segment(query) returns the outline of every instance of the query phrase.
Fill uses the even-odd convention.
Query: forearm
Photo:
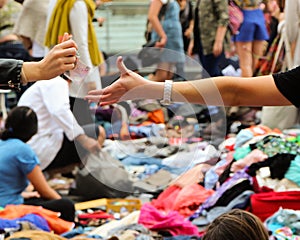
[[[40,195],[42,198],[49,199],[60,199],[61,197],[56,191],[49,186],[39,166],[36,166],[32,171],[32,172],[27,175],[28,180],[30,181],[34,188]]]
[[[160,37],[161,38],[165,38],[166,36],[166,35],[160,22],[159,17],[158,19],[159,13],[160,11],[163,6],[162,2],[158,0],[155,1],[155,0],[151,2],[150,7],[148,13],[148,19],[152,25],[152,26],[155,31]]]
[[[31,82],[32,82],[43,79],[42,78],[42,70],[40,62],[24,62],[23,65],[23,70],[22,83]]]
[[[39,190],[39,194],[40,194],[42,198],[52,200],[57,199],[61,199],[61,196],[53,189],[49,186],[46,187],[46,188],[40,191]]]
[[[172,89],[171,100],[174,102],[188,102],[198,104],[220,106],[252,106],[275,105],[287,105],[291,104],[280,93],[274,83],[272,76],[264,76],[257,78],[252,78],[230,77],[224,76],[226,77],[220,77],[181,82],[174,82]],[[143,90],[141,91],[130,91],[130,98],[137,99],[141,98],[145,99],[149,98],[154,99],[163,99],[164,83],[150,83],[142,86]]]
[[[215,40],[215,42],[219,42],[223,43],[224,37],[226,33],[227,29],[227,27],[223,26],[219,26],[217,29]]]
[[[177,82],[173,83],[172,100],[175,102],[187,102],[208,105],[222,106],[223,105],[237,105],[236,98],[236,91],[235,88],[237,87],[232,84],[233,82],[231,77],[222,77],[222,79],[218,78],[202,79],[193,81],[185,82]]]
[[[177,101],[184,100],[184,102],[188,102],[200,104],[220,106],[277,106],[292,105],[280,92],[276,86],[273,77],[270,75],[264,76],[251,78],[231,77],[220,77],[184,82],[177,82],[173,84],[173,89],[172,93],[173,95],[172,100],[176,102]]]
[[[166,37],[166,33],[165,33],[161,24],[157,16],[153,16],[149,18],[149,20],[151,23],[153,27],[153,28],[155,31],[160,37],[160,38],[164,38]]]
[[[229,77],[222,77],[222,79],[211,78],[209,79],[201,79],[192,81],[174,82],[173,81],[172,88],[171,100],[174,102],[187,102],[200,104],[217,105],[224,105],[224,101],[228,104],[234,104],[236,99],[235,95],[235,91],[233,91],[234,86],[228,85],[228,83],[232,82]],[[143,84],[139,86],[136,86],[121,97],[121,101],[130,99],[134,100],[139,99],[156,99],[160,100],[163,99],[164,91],[164,82],[154,82],[148,81]]]

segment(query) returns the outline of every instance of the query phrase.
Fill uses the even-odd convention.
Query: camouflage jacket
[[[198,9],[199,22],[200,36],[201,41],[203,48],[203,53],[206,55],[212,53],[217,29],[219,26],[223,26],[227,27],[229,22],[228,7],[228,0],[201,0]],[[229,49],[230,43],[230,34],[229,29],[224,38],[223,44],[224,50]]]
[[[0,10],[0,39],[8,35],[13,33],[13,29],[19,15],[22,9],[22,5],[19,3],[13,0],[8,0],[6,4]]]
[[[258,7],[259,5],[262,1],[263,0],[235,0],[236,4],[243,8],[246,7]]]

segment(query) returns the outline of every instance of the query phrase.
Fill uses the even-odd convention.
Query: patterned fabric
[[[262,1],[260,0],[234,0],[239,6],[243,8],[246,7],[258,7],[259,5]]]
[[[262,141],[257,142],[255,146],[260,150],[266,154],[267,154],[269,158],[279,153],[288,154],[300,155],[300,145],[299,143],[289,139],[285,139],[280,137],[272,136],[270,135],[262,140]]]
[[[218,200],[223,194],[225,192],[236,184],[244,180],[249,180],[250,183],[252,183],[252,177],[247,173],[246,172],[247,169],[246,168],[242,170],[237,172],[229,179],[225,182],[216,190],[214,194],[209,197],[189,218],[190,221],[201,216],[209,208],[215,205]]]
[[[227,27],[229,22],[228,5],[228,0],[201,0],[199,6],[198,11],[199,21],[200,37],[203,48],[203,52],[205,55],[212,54],[216,33],[218,26],[223,26]],[[229,48],[230,38],[230,33],[228,30],[224,40],[224,46],[227,50]]]
[[[8,35],[13,33],[13,28],[18,17],[22,9],[22,5],[13,0],[8,0],[7,4],[4,5],[3,8],[0,9],[0,39]]]

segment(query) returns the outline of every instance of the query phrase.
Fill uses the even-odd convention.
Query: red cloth
[[[280,207],[288,209],[299,210],[300,210],[300,191],[286,191],[284,192],[272,192],[258,193],[251,195],[250,200],[250,207],[251,207],[250,211],[257,216],[263,221],[265,221],[265,220],[276,212],[277,212]]]
[[[72,230],[74,226],[74,222],[69,222],[59,218],[60,213],[45,209],[44,208],[40,206],[22,205],[8,205],[2,210],[0,210],[0,218],[8,219],[12,219],[19,218],[31,213],[34,214],[38,215],[44,218],[47,222],[50,228],[57,234],[61,234],[66,232]]]
[[[188,217],[193,214],[204,201],[214,193],[214,190],[208,190],[200,185],[195,183],[184,187],[184,188],[178,187],[180,186],[173,185],[164,190],[158,197],[158,198],[151,201],[151,204],[159,210],[166,212],[172,211],[176,211],[184,217]]]
[[[185,219],[182,215],[175,211],[170,211],[165,214],[157,209],[149,203],[143,204],[141,209],[139,218],[138,223],[143,225],[147,228],[151,230],[158,231],[167,231],[174,236],[180,235],[199,236],[198,228],[189,221]]]
[[[87,213],[79,214],[78,217],[80,219],[113,219],[114,217],[110,214],[107,213],[100,210],[98,211],[96,211],[92,213]]]

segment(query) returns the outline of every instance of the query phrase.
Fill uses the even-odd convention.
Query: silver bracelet
[[[163,99],[159,102],[164,105],[168,105],[172,104],[171,96],[172,94],[172,89],[173,81],[171,80],[165,80],[164,87]]]

